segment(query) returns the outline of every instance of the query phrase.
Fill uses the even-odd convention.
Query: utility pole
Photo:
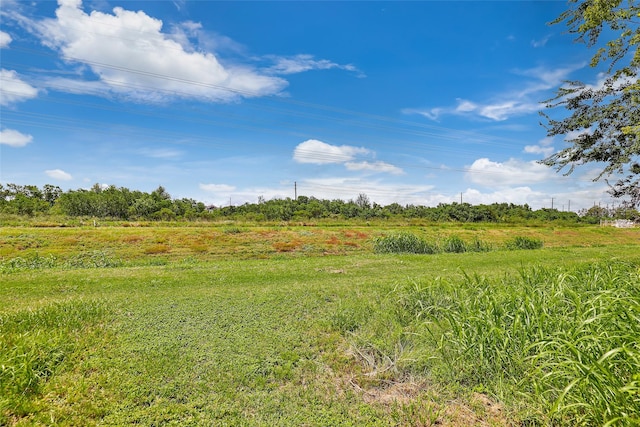
[[[551,198],[551,208],[553,211],[554,205],[554,198]]]
[[[568,210],[570,213],[571,209],[570,204],[570,199],[568,202]]]
[[[294,200],[297,200],[297,182],[294,182]]]
[[[463,194],[461,191],[460,196],[460,204],[464,203],[463,202],[463,198],[462,200]]]

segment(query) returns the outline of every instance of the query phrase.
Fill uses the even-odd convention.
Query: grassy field
[[[214,226],[147,226],[141,223],[94,227],[0,227],[0,425],[332,425],[605,425],[634,425],[640,406],[640,244],[640,232],[634,229],[422,224],[272,224],[222,224]],[[454,235],[467,242],[480,238],[491,251],[426,255],[374,254],[375,238],[408,231],[437,244]],[[543,240],[543,250],[506,250],[506,243],[518,235]]]

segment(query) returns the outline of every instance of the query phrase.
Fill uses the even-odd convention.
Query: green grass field
[[[102,227],[2,227],[0,235],[0,425],[307,425],[311,426],[366,425],[637,425],[640,405],[640,232],[636,229],[441,225],[420,224],[372,225],[343,224],[285,225],[228,224],[213,226],[150,227],[120,224]],[[453,235],[468,243],[477,238],[491,247],[489,251],[422,255],[374,254],[375,239],[403,230],[440,244]],[[518,236],[541,239],[545,247],[534,250],[506,250],[508,241]]]

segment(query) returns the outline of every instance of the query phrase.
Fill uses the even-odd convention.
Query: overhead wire
[[[247,103],[247,107],[265,112],[274,112],[290,117],[297,117],[342,124],[346,123],[369,130],[386,131],[420,137],[429,137],[447,140],[461,140],[465,137],[477,144],[490,144],[494,146],[513,147],[513,139],[487,135],[476,132],[465,131],[371,114],[280,97],[271,96],[268,101],[278,103],[302,107],[325,112],[339,114],[349,118],[344,118],[313,113]],[[68,56],[62,56],[67,60],[142,76],[206,88],[225,91],[255,99],[262,94],[162,74]],[[227,127],[264,132],[271,132],[282,134],[284,130],[250,125],[199,119],[187,119],[181,116],[180,120],[209,125],[221,125]],[[126,84],[102,78],[100,81],[116,87],[170,93],[175,96],[190,97],[192,93],[173,90],[169,91],[150,86]],[[335,163],[344,161],[344,156],[321,153],[310,150],[297,149],[306,158],[320,162]],[[454,168],[444,169],[425,165],[409,164],[399,164],[394,162],[394,165],[414,168],[471,173],[493,173],[489,171],[481,171],[468,168]],[[258,122],[269,125],[268,121],[255,118],[247,119],[234,115],[221,116],[254,124]],[[33,121],[23,120],[21,123],[37,126],[36,119],[63,119],[50,115],[32,115]],[[404,148],[411,144],[417,149],[437,149],[435,147],[402,140]],[[31,49],[17,48],[23,52],[55,57],[59,56]],[[448,147],[438,147],[441,151],[453,153],[467,152],[476,153],[470,150],[453,149]],[[138,111],[134,114],[166,119],[166,115]],[[73,126],[72,121],[67,120],[68,126],[59,126],[58,129],[77,130],[81,128]],[[45,127],[56,128],[54,124],[40,124]],[[201,138],[196,140],[209,144],[210,140]],[[58,85],[57,90],[72,89]],[[194,139],[187,134],[177,134],[173,135],[182,135],[189,139]],[[89,108],[110,108],[94,105]],[[139,128],[144,132],[148,132],[150,128]],[[97,128],[82,128],[89,131]],[[101,122],[92,122],[97,126]],[[20,121],[13,119],[16,124]],[[69,102],[57,100],[56,102]],[[165,141],[172,140],[167,137]]]

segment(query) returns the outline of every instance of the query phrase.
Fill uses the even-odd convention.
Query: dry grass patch
[[[169,245],[159,243],[145,248],[144,253],[147,254],[151,254],[149,255],[155,254],[168,253],[171,249]]]

